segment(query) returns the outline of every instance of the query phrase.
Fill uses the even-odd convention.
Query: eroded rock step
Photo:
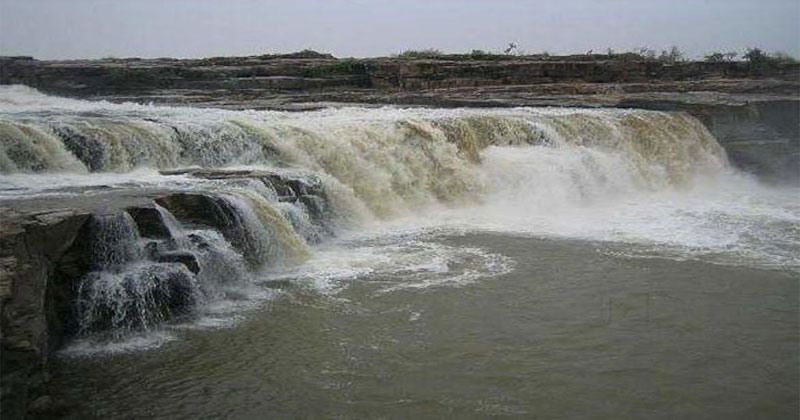
[[[100,192],[94,195],[5,202],[0,209],[0,346],[2,353],[2,410],[10,419],[21,415],[46,392],[48,358],[71,337],[89,334],[113,334],[148,328],[189,313],[220,290],[219,282],[241,281],[251,271],[273,264],[295,249],[286,245],[312,243],[332,234],[327,194],[320,180],[303,174],[260,171],[189,169],[162,172],[166,175],[188,175],[199,179],[220,181],[212,188],[180,191],[130,190]],[[262,217],[260,212],[268,212],[267,216],[283,215],[280,226],[271,226],[272,219]],[[300,214],[306,225],[302,226],[287,213]],[[288,232],[295,237],[282,237]]]

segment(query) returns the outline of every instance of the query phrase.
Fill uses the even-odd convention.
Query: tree
[[[748,48],[743,55],[743,58],[752,66],[759,67],[765,64],[769,61],[769,57],[764,51],[759,48]]]
[[[638,47],[636,48],[631,52],[637,55],[646,60],[655,60],[656,58],[656,51],[650,48],[645,46],[646,47]]]
[[[794,64],[798,62],[794,57],[784,52],[775,52],[770,54],[770,58],[777,64]]]
[[[665,63],[676,63],[686,61],[684,52],[680,50],[677,46],[673,46],[668,50],[662,50],[658,60]]]
[[[732,62],[738,54],[737,52],[733,51],[727,52],[714,52],[705,56],[704,59],[708,62],[718,63],[725,62]]]

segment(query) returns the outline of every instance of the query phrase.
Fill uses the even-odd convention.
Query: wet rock
[[[171,234],[162,215],[154,206],[140,206],[138,207],[130,207],[126,209],[127,213],[133,218],[137,225],[140,235],[147,238],[166,239],[171,239]]]
[[[67,126],[60,126],[53,129],[62,140],[64,146],[88,168],[92,172],[98,171],[103,169],[104,163],[105,147],[102,142],[96,139],[88,137],[78,132]]]
[[[195,255],[187,251],[168,251],[156,255],[155,260],[159,262],[168,263],[176,263],[183,264],[191,273],[198,274],[200,271],[200,266]]]
[[[243,254],[252,267],[258,267],[264,262],[260,250],[260,246],[254,239],[255,232],[248,231],[249,226],[244,223],[239,210],[223,197],[212,194],[190,193],[180,193],[157,198],[156,202],[170,211],[179,221],[188,226],[199,226],[219,231],[233,246]]]
[[[157,258],[158,254],[166,250],[163,245],[165,243],[162,241],[152,240],[154,241],[149,241],[143,246],[145,256],[149,259],[154,260]]]
[[[301,173],[282,173],[264,170],[236,170],[214,169],[200,169],[196,168],[173,171],[162,171],[161,174],[189,174],[195,177],[206,179],[223,180],[252,179],[262,182],[276,193],[279,202],[295,203],[300,202],[306,206],[314,222],[319,225],[327,225],[329,217],[328,198],[323,184],[320,179],[313,175]],[[176,200],[185,202],[189,207],[202,206],[206,200],[201,198],[190,198],[180,197]],[[202,217],[190,217],[186,220],[193,221],[199,219],[214,219],[208,215],[203,213]],[[167,202],[170,198],[164,198]],[[208,224],[201,221],[200,224]]]
[[[209,194],[193,193],[179,193],[160,197],[155,200],[159,205],[164,207],[168,210],[179,220],[184,224],[193,225],[200,225],[213,228],[223,228],[227,223],[226,211],[225,207],[220,205],[218,197]]]
[[[83,334],[101,332],[120,334],[133,330],[151,327],[163,321],[187,312],[195,305],[197,296],[193,274],[181,263],[154,263],[139,266],[118,273],[108,272],[91,272],[82,279],[77,314],[81,323],[79,333]]]

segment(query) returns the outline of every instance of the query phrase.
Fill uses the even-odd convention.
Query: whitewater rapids
[[[189,167],[263,169],[311,175],[322,182],[332,205],[335,235],[319,244],[309,246],[300,232],[292,231],[287,210],[245,186],[228,193],[245,207],[259,203],[258,213],[265,232],[281,231],[293,262],[262,267],[255,283],[288,279],[304,281],[323,292],[334,294],[349,282],[372,274],[400,278],[381,289],[381,293],[446,285],[460,285],[513,271],[515,260],[477,248],[462,248],[430,240],[437,236],[487,232],[507,235],[581,240],[616,258],[662,258],[800,272],[800,191],[793,187],[768,187],[729,165],[723,148],[700,122],[687,114],[623,109],[519,108],[503,109],[344,108],[298,113],[267,111],[235,111],[96,102],[52,97],[23,86],[0,86],[0,205],[14,207],[16,203],[34,198],[90,195],[104,188],[168,187],[191,189],[209,188],[208,182],[184,176],[162,175],[159,170]]]

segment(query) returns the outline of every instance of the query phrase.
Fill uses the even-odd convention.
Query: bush
[[[487,59],[489,59],[496,55],[496,54],[491,53],[483,50],[475,49],[469,53],[470,58],[478,60]]]
[[[734,51],[729,51],[727,52],[714,52],[707,55],[703,58],[706,62],[717,63],[728,62],[732,62],[738,55],[738,53]]]
[[[798,60],[792,56],[786,53],[782,52],[775,52],[770,55],[771,61],[778,65],[787,64],[797,64]]]
[[[776,52],[769,54],[758,48],[748,48],[743,55],[743,58],[747,61],[749,68],[756,70],[761,70],[769,68],[773,69],[787,65],[799,63],[794,57],[782,52]]]
[[[441,51],[437,49],[428,48],[430,49],[416,50],[408,50],[404,51],[397,56],[400,58],[412,58],[416,59],[421,58],[440,58],[445,54]]]
[[[648,47],[638,47],[631,51],[631,53],[636,55],[645,60],[656,60],[656,51]]]
[[[658,60],[664,63],[672,64],[686,61],[685,53],[676,46],[672,46],[669,50],[662,50],[660,56],[659,54]]]
[[[321,59],[325,58],[326,59],[334,58],[334,56],[330,54],[326,53],[321,53],[317,51],[309,49],[305,49],[303,50],[286,54],[281,54],[282,58],[294,58],[317,59],[317,58]]]
[[[768,55],[764,51],[759,48],[748,48],[743,55],[743,57],[750,65],[755,66],[759,66],[765,64],[768,60]]]

